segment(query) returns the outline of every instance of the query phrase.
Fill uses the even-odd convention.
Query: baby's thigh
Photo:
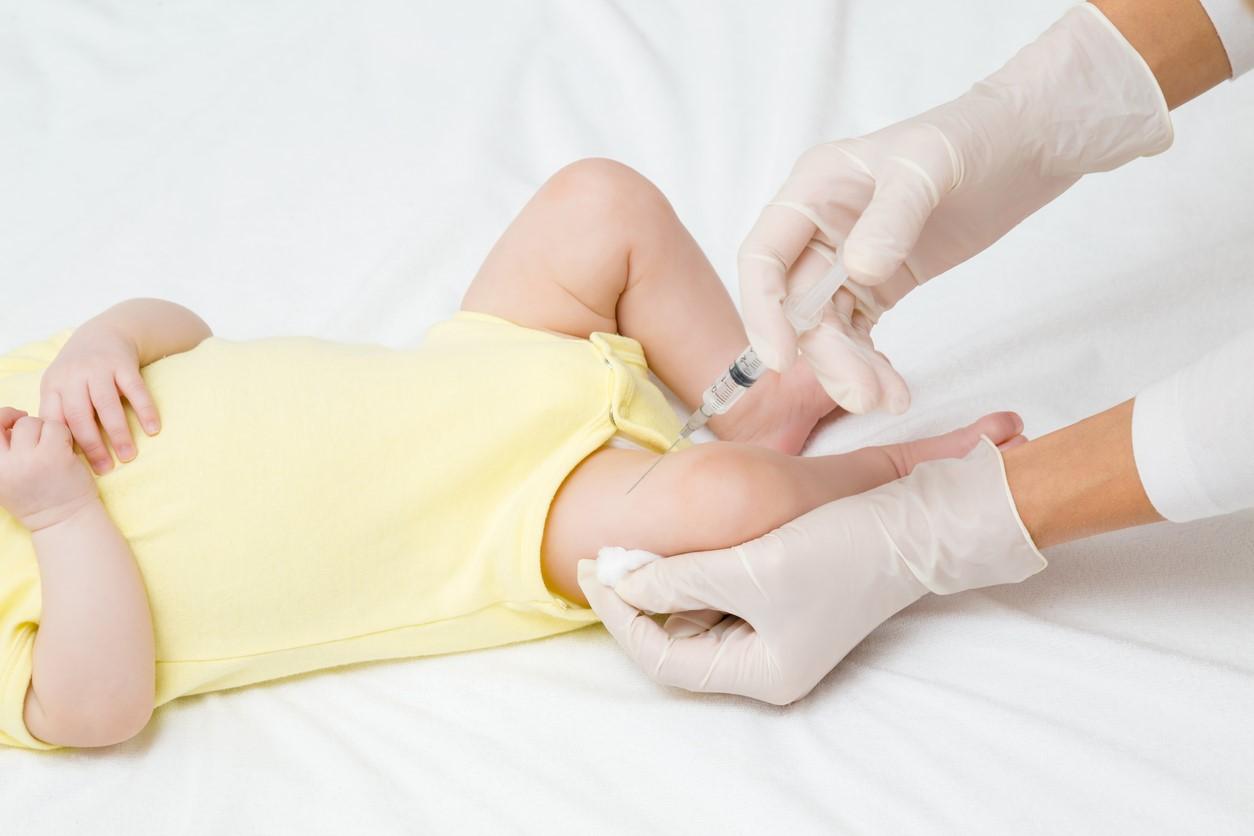
[[[593,559],[603,545],[647,550],[665,556],[736,545],[761,535],[813,507],[796,459],[762,448],[727,442],[711,442],[670,453],[629,495],[627,491],[657,458],[657,453],[604,447],[581,462],[562,484],[550,508],[541,554],[545,581],[549,588],[578,603],[585,601],[575,579],[579,559]]]
[[[602,159],[584,159],[564,167],[543,184],[494,245],[463,299],[462,309],[495,315],[527,327],[586,337],[593,331],[617,332],[616,306],[628,279],[634,235],[670,210],[665,198],[649,181],[625,165]]]
[[[541,561],[545,583],[551,590],[581,604],[585,600],[576,582],[576,570],[579,559],[594,559],[602,546],[631,544],[635,548],[649,548],[640,542],[642,538],[654,542],[639,519],[640,498],[626,493],[632,481],[624,481],[634,472],[638,478],[656,456],[643,451],[607,447],[598,450],[583,460],[567,477],[559,489],[550,507],[543,538]]]

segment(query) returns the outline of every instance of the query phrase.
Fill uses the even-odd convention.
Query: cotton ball
[[[597,579],[602,585],[612,587],[628,573],[660,558],[657,554],[643,550],[618,547],[603,547],[598,551],[597,562]]]

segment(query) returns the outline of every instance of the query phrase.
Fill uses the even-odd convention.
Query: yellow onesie
[[[585,339],[528,329],[490,315],[463,312],[433,327],[419,347],[403,350],[293,336],[237,342],[212,336],[193,350],[157,361],[141,370],[161,415],[162,432],[149,438],[128,411],[138,457],[95,479],[104,505],[130,544],[147,588],[156,644],[156,706],[183,697],[351,663],[476,649],[562,633],[596,621],[596,614],[547,590],[540,571],[540,546],[548,508],[561,482],[579,462],[619,432],[652,449],[664,449],[681,425],[660,391],[648,378],[641,346],[629,337],[598,333]],[[23,707],[41,609],[38,567],[28,532],[0,508],[0,743],[38,749],[60,748],[31,737],[23,724]],[[0,404],[38,413],[39,377],[72,332],[66,330],[0,358]]]

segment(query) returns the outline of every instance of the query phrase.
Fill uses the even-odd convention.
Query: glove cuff
[[[903,515],[887,523],[890,531],[906,532],[897,542],[902,558],[919,581],[932,592],[943,594],[1004,583],[1019,582],[1045,568],[1048,563],[1033,542],[1019,516],[1008,485],[1000,450],[985,436],[963,460],[936,460],[918,465],[911,474],[893,485],[900,485],[900,495],[880,507],[881,512]]]
[[[1173,131],[1165,96],[1147,63],[1108,18],[1093,4],[1085,2],[1071,8],[1039,38],[1022,49],[1005,66],[973,88],[973,94],[993,94],[1017,116],[1024,142],[1029,144],[1045,175],[1074,176],[1113,169],[1138,157],[1158,154],[1172,145]]]

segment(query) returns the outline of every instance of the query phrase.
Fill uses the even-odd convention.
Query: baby
[[[670,442],[681,424],[646,372],[651,369],[689,406],[748,342],[737,313],[716,274],[658,189],[631,169],[607,160],[583,160],[558,171],[533,197],[490,252],[454,317],[433,327],[417,348],[403,350],[294,336],[235,342],[218,338],[189,310],[158,300],[125,301],[82,325],[0,358],[0,562],[0,743],[37,749],[115,744],[140,732],[156,707],[176,698],[347,664],[480,648],[561,633],[596,621],[575,580],[577,562],[611,543],[667,555],[729,546],[752,539],[819,505],[900,478],[922,460],[965,455],[983,433],[1001,445],[1021,443],[1019,417],[997,412],[946,436],[829,456],[795,457],[817,422],[834,408],[804,363],[763,378],[729,414],[710,420],[718,442],[680,447],[629,495],[627,490]]]

